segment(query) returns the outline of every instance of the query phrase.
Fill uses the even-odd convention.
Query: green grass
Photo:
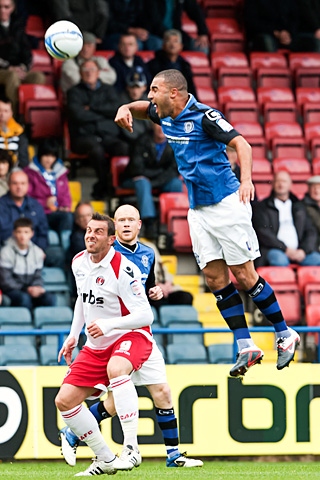
[[[197,480],[197,479],[220,480],[248,480],[249,478],[269,480],[289,480],[320,479],[320,470],[318,462],[264,462],[252,459],[252,461],[205,461],[203,468],[194,468],[190,469],[182,468],[166,468],[163,461],[144,461],[140,467],[130,472],[117,472],[117,480],[126,479],[159,480],[163,478]],[[0,463],[0,478],[6,480],[28,479],[41,480],[64,480],[75,478],[74,474],[85,469],[89,466],[90,462],[78,462],[76,467],[72,468],[61,462],[42,461],[36,462],[30,462],[14,461],[13,463],[9,462]],[[107,478],[106,474],[103,478]]]

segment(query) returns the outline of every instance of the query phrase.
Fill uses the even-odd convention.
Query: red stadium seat
[[[43,72],[46,78],[46,85],[53,85],[55,80],[54,69],[52,61],[53,60],[44,49],[32,49],[32,69],[37,70]]]
[[[218,88],[218,101],[222,110],[223,110],[224,106],[227,102],[255,102],[256,100],[255,93],[252,87],[228,87],[222,86]]]
[[[292,71],[295,71],[296,69],[301,67],[306,68],[320,68],[320,53],[308,52],[302,52],[297,53],[290,53],[289,56],[289,66]]]
[[[99,50],[97,53],[97,55],[101,56],[107,59],[107,60],[111,60],[109,59],[114,56],[115,52],[114,50]],[[138,51],[137,54],[140,54],[140,51]]]
[[[314,157],[316,158],[312,158],[312,169],[313,175],[320,175],[320,158],[318,157]]]
[[[26,102],[25,113],[25,117],[24,115],[26,125],[30,127],[30,136],[32,140],[37,140],[48,137],[60,137],[62,133],[62,121],[60,104],[58,100],[53,100],[51,103],[47,100],[29,100]]]
[[[218,71],[221,67],[234,68],[245,68],[250,67],[246,55],[242,52],[213,52],[211,55],[211,64],[213,73],[216,77]]]
[[[257,102],[227,102],[224,107],[224,113],[226,117],[230,123],[246,121],[251,122],[259,122],[259,111],[258,107]]]
[[[200,102],[208,105],[212,107],[213,108],[218,108],[218,104],[216,100],[216,96],[212,86],[210,87],[200,86],[196,83],[197,98]]]
[[[250,66],[254,72],[261,68],[286,68],[288,65],[287,60],[284,54],[277,52],[269,53],[271,52],[250,52]]]
[[[181,56],[190,63],[193,75],[197,76],[201,75],[202,76],[211,76],[211,69],[208,57],[204,52],[188,51],[182,51]]]
[[[255,185],[255,190],[257,198],[260,201],[266,198],[271,194],[272,186],[271,182],[256,182]]]
[[[297,279],[296,274],[293,269],[289,267],[277,266],[267,266],[263,267],[257,267],[257,273],[261,276],[273,286],[282,285],[286,287],[291,286],[298,287]]]
[[[307,142],[311,145],[311,143],[314,138],[319,139],[320,139],[320,123],[309,123],[309,122],[304,124],[304,128],[305,138]]]
[[[263,137],[264,133],[263,134],[263,129],[260,123],[258,122],[248,122],[244,121],[242,122],[235,122],[233,123],[233,127],[246,138],[249,137]]]
[[[187,214],[189,207],[188,197],[186,193],[161,193],[159,196],[160,224],[167,228],[167,232],[173,234],[173,249],[180,252],[191,252],[191,242],[187,219]]]
[[[218,71],[218,85],[221,86],[244,87],[252,87],[252,73],[250,67],[221,67]]]
[[[302,109],[303,123],[312,123],[312,122],[316,123],[320,123],[320,105],[317,103],[309,102],[302,104]]]
[[[135,189],[125,189],[120,186],[120,176],[129,162],[129,156],[116,156],[111,158],[111,169],[112,181],[112,185],[114,189],[114,196],[129,196],[135,195]]]
[[[40,39],[43,39],[45,32],[45,27],[43,21],[41,17],[37,15],[28,15],[27,21],[26,23],[25,30],[26,34]]]
[[[254,183],[257,182],[264,182],[271,181],[273,177],[272,168],[271,162],[268,159],[264,158],[255,158],[254,156],[252,166],[252,179]]]
[[[295,100],[293,92],[291,88],[265,87],[257,87],[257,99],[262,111],[265,103],[268,102],[294,102]]]
[[[307,145],[305,139],[297,137],[298,138],[290,137],[292,138],[282,137],[277,137],[272,140],[272,158],[281,157],[291,158],[289,157],[297,158],[306,158],[307,154]]]
[[[291,191],[299,200],[303,200],[304,197],[307,192],[308,189],[307,184],[306,182],[302,182],[297,181],[293,182],[291,187]]]
[[[320,266],[299,266],[297,270],[297,279],[301,294],[304,296],[306,305],[310,303],[309,298],[310,293],[317,292],[320,296]]]
[[[298,87],[303,87],[316,88],[320,87],[320,67],[316,68],[308,68],[302,67],[296,69],[294,74],[295,84]]]
[[[312,175],[311,166],[310,162],[305,158],[274,158],[272,162],[273,169],[274,173],[284,170],[290,173],[291,178],[293,182],[298,181],[296,182],[301,182],[305,181]]]
[[[202,0],[202,7],[205,13],[205,17],[211,17],[216,18],[221,17],[225,18],[227,17],[236,18],[238,13],[239,6],[237,1],[233,0]]]
[[[313,327],[317,327],[320,326],[320,302],[317,304],[308,304],[306,305],[305,316],[307,326]],[[308,333],[309,337],[313,336],[314,338],[315,344],[319,345],[319,334],[315,333]]]
[[[48,105],[52,101],[58,101],[56,91],[52,85],[25,84],[21,84],[18,89],[19,109],[19,114],[23,116],[25,115],[26,103],[29,100],[35,100],[48,101]]]
[[[266,102],[264,105],[264,122],[294,122],[298,121],[298,114],[297,107],[295,102]]]
[[[314,88],[298,87],[295,92],[296,96],[296,101],[299,108],[302,113],[302,111],[303,105],[308,102],[309,103],[320,103],[320,88]]]
[[[293,138],[303,138],[303,131],[300,124],[297,122],[266,122],[264,127],[265,129],[265,136],[268,143],[271,149],[275,139],[280,137],[288,139]]]
[[[224,18],[218,17],[220,18],[207,18],[206,21],[207,27],[209,31],[210,34],[220,33],[225,34],[231,34],[235,33],[240,32],[240,27],[238,21],[234,18]]]
[[[257,70],[256,76],[257,87],[288,88],[292,88],[292,77],[291,72],[289,68],[266,68],[262,67]]]

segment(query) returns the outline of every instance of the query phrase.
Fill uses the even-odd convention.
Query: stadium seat
[[[232,88],[234,87],[219,86],[217,92],[218,96],[218,100],[221,110],[224,111],[224,107],[227,102],[255,102],[256,98],[255,93],[252,87],[240,87]]]
[[[190,51],[183,50],[181,53],[181,56],[190,63],[191,69],[194,76],[202,76],[211,77],[212,73],[211,74],[211,69],[208,57],[204,52]]]
[[[267,102],[291,102],[291,103],[295,101],[294,95],[292,89],[287,87],[288,88],[282,87],[284,88],[274,87],[257,87],[257,100],[263,114],[264,110],[264,104]]]
[[[294,286],[292,287],[298,288],[297,277],[296,279],[296,274],[293,269],[289,267],[279,266],[267,266],[263,267],[257,267],[257,273],[273,286],[281,285],[285,287],[290,286],[288,287]]]
[[[302,182],[307,180],[312,174],[311,165],[309,161],[305,158],[283,158],[274,158],[272,162],[273,171],[276,173],[282,170],[287,171],[290,175],[293,182]]]
[[[210,34],[218,33],[229,34],[240,32],[240,26],[238,22],[235,18],[224,18],[218,17],[220,18],[207,18],[206,21],[207,27],[209,31]],[[236,51],[238,50],[233,50]]]
[[[301,125],[297,122],[266,122],[264,126],[265,133],[265,137],[271,149],[273,145],[275,140],[275,139],[282,138],[290,139],[292,138],[296,139],[297,138],[303,138],[303,131]]]
[[[19,115],[24,117],[26,113],[28,107],[27,102],[31,101],[39,101],[40,103],[45,102],[49,106],[53,107],[58,106],[60,107],[57,97],[56,91],[52,85],[26,84],[21,84],[18,89],[19,111]]]
[[[254,156],[252,164],[252,179],[254,183],[257,182],[264,182],[271,181],[273,177],[272,166],[271,162],[268,159],[264,158],[255,158]]]
[[[56,295],[58,307],[70,307],[71,304],[70,299],[70,289],[65,273],[61,268],[55,267],[44,267],[42,271],[42,275],[44,282],[44,287],[47,291],[52,292]],[[64,252],[63,248],[60,249]]]
[[[189,305],[162,305],[159,309],[159,321],[162,327],[167,327],[170,322],[177,322],[175,321],[184,322],[198,322],[198,312],[193,306]]]
[[[45,34],[45,28],[42,17],[37,15],[28,15],[25,28],[25,31],[27,35],[38,38],[39,39],[43,39],[43,38]]]
[[[152,50],[138,50],[136,54],[141,57],[144,62],[147,62],[153,59],[155,55],[155,52]]]
[[[303,109],[303,105],[306,103],[315,103],[319,104],[320,102],[320,88],[315,88],[300,87],[296,88],[295,93],[297,105],[301,113],[302,113]]]
[[[159,208],[161,228],[166,230],[166,234],[172,235],[173,239],[173,249],[178,252],[191,252],[191,242],[187,218],[187,214],[189,207],[188,197],[186,193],[161,193],[159,196]]]
[[[68,183],[70,191],[72,201],[72,205],[71,209],[74,213],[75,208],[80,201],[81,201],[82,195],[82,185],[80,181],[69,181]]]
[[[269,69],[278,68],[285,68],[289,65],[285,56],[285,55],[279,52],[250,52],[250,66],[254,72],[261,68],[271,68]]]
[[[218,106],[215,93],[212,87],[201,86],[196,84],[197,98],[198,101],[202,103],[206,104],[213,108],[217,108]]]
[[[318,157],[314,157],[316,158],[312,158],[312,169],[313,175],[320,175],[320,158]]]
[[[262,67],[257,70],[256,75],[256,83],[257,87],[288,88],[292,88],[292,77],[290,69],[285,67],[271,68],[266,68]]]
[[[15,307],[11,306],[9,307],[1,306],[0,311],[0,326],[5,325],[28,325],[31,329],[33,324],[30,310],[24,307]]]
[[[248,62],[247,57],[243,52],[226,52],[228,53],[220,52],[212,52],[210,57],[211,61],[211,65],[214,76],[217,76],[219,69],[223,67],[232,68],[245,68],[250,66]]]
[[[302,87],[315,88],[320,87],[320,54],[313,52],[307,52],[303,53],[289,53],[289,66],[293,73],[295,81],[295,85],[298,87]]]
[[[306,325],[312,327],[319,327],[320,325],[320,305],[319,303],[317,304],[307,304],[305,313]],[[319,334],[315,333],[308,333],[308,336],[313,336],[315,341],[315,344],[319,345]]]
[[[302,200],[307,192],[308,188],[306,182],[299,182],[295,181],[294,183],[293,181],[291,188],[291,192],[300,200]]]
[[[13,322],[9,324],[5,324],[0,326],[0,343],[6,345],[17,345],[15,344],[21,345],[21,348],[23,348],[23,345],[31,345],[36,346],[36,335],[19,335],[19,331],[20,332],[33,329],[33,325],[28,324],[22,325],[21,323],[17,324]],[[14,335],[1,335],[1,333],[9,330],[14,331],[18,334]]]
[[[256,182],[255,185],[255,192],[258,200],[260,201],[266,198],[271,194],[272,186],[271,182]]]
[[[164,340],[165,335],[158,333],[154,333],[154,330],[157,329],[162,328],[162,326],[158,321],[154,321],[152,324],[152,327],[153,337],[156,342],[158,346],[160,345],[164,346],[166,342]]]
[[[166,358],[168,364],[207,364],[208,362],[207,351],[205,346],[200,344],[189,344],[185,343],[181,349],[181,344],[169,344],[166,348]]]
[[[310,123],[314,122],[315,123],[320,123],[320,107],[318,103],[311,102],[307,102],[302,105],[302,113],[303,123]]]
[[[135,196],[135,189],[125,189],[120,186],[121,181],[120,180],[120,176],[129,162],[129,156],[116,156],[111,158],[111,167],[112,183],[114,190],[114,196]]]
[[[246,87],[252,87],[252,73],[250,67],[220,67],[218,71],[218,86]]]
[[[282,157],[291,158],[289,157],[298,158],[307,158],[307,146],[306,142],[304,138],[294,137],[289,138],[285,137],[277,137],[272,139],[272,158]]]
[[[311,304],[320,303],[320,266],[299,266],[297,270],[297,278],[300,291],[304,299],[306,305]]]
[[[194,343],[195,344],[203,344],[203,334],[199,332],[200,333],[173,333],[167,335],[167,345],[173,343],[178,344],[182,344],[186,343],[190,344]],[[202,329],[202,324],[199,322],[186,322],[182,321],[178,322],[171,322],[166,326],[169,328],[181,330],[185,330]]]
[[[67,325],[71,326],[73,315],[73,310],[69,307],[58,307],[54,306],[52,307],[36,307],[34,310],[34,322],[35,328],[44,328],[48,325],[56,325],[57,327],[63,325],[64,327]]]
[[[294,122],[298,121],[298,112],[297,107],[295,102],[266,102],[264,105],[264,122]]]
[[[257,102],[227,102],[224,106],[224,113],[228,121],[232,124],[235,122],[240,122],[244,121],[249,122],[259,122],[259,111],[258,107]]]
[[[169,273],[173,274],[171,275],[176,275],[177,273],[178,263],[178,259],[176,255],[165,255],[161,254],[161,262],[163,266],[165,266]]]
[[[213,52],[222,52],[226,53],[231,52],[243,52],[244,46],[244,34],[241,32],[227,33],[219,32],[215,32],[210,35],[211,48]]]
[[[181,210],[187,214],[189,207],[188,197],[186,193],[181,193],[175,192],[177,193],[163,193],[159,195],[159,202],[160,224],[167,224],[170,211],[175,210]]]
[[[26,125],[29,130],[30,138],[35,141],[37,141],[43,138],[52,137],[60,138],[62,133],[62,124],[61,109],[59,100],[54,100],[49,102],[46,100],[30,100],[26,102],[25,113],[25,117],[24,117]]]
[[[234,0],[204,0],[201,2],[206,18],[210,18],[211,17],[216,18],[220,17],[227,18],[225,17],[237,18],[241,4],[241,3]]]
[[[174,285],[179,285],[182,289],[183,290],[189,292],[193,295],[194,295],[200,292],[201,287],[202,279],[201,275],[197,274],[194,275],[190,274],[181,274],[179,275],[175,274],[173,278],[173,281]]]
[[[57,358],[58,358],[58,349],[56,345],[52,344],[44,344],[39,346],[39,351],[40,365],[45,366],[54,366],[66,364],[64,360],[63,359],[59,365]],[[79,348],[75,347],[73,350],[72,355],[72,360],[74,360],[79,352]]]
[[[264,136],[263,128],[259,122],[255,122],[243,121],[241,122],[233,122],[233,127],[247,139],[248,138],[257,137],[259,138]]]
[[[212,344],[207,346],[208,358],[210,363],[215,364],[227,364],[234,363],[234,345],[231,343],[222,343],[218,344]]]
[[[54,85],[55,81],[55,73],[52,61],[52,59],[45,50],[41,49],[32,49],[32,64],[31,68],[35,70],[42,71],[45,76],[47,85]]]
[[[28,365],[33,366],[38,366],[39,362],[38,353],[36,347],[32,345],[23,345],[23,349],[20,345],[0,345],[0,366],[18,366],[22,365],[24,366]]]
[[[304,124],[304,132],[305,138],[310,147],[311,147],[313,139],[319,139],[320,137],[320,123],[315,123],[313,122],[311,123],[308,122]]]

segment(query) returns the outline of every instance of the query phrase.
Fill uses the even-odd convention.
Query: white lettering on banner
[[[20,425],[22,414],[22,408],[21,401],[18,394],[12,389],[7,387],[0,387],[0,403],[4,404],[7,408],[8,412],[7,420],[0,428],[0,444],[8,441],[14,436]]]

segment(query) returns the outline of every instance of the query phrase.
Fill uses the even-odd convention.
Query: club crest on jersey
[[[142,263],[144,267],[147,267],[149,263],[149,260],[147,255],[143,255],[141,259]]]
[[[105,281],[104,277],[97,277],[96,280],[96,284],[101,285],[102,285],[106,282]]]
[[[142,288],[143,288],[141,283],[137,280],[133,280],[130,284],[132,292],[135,296],[140,296],[142,292]]]
[[[188,121],[184,123],[184,129],[185,133],[191,133],[189,132],[193,131],[194,127],[194,122],[192,121]]]

